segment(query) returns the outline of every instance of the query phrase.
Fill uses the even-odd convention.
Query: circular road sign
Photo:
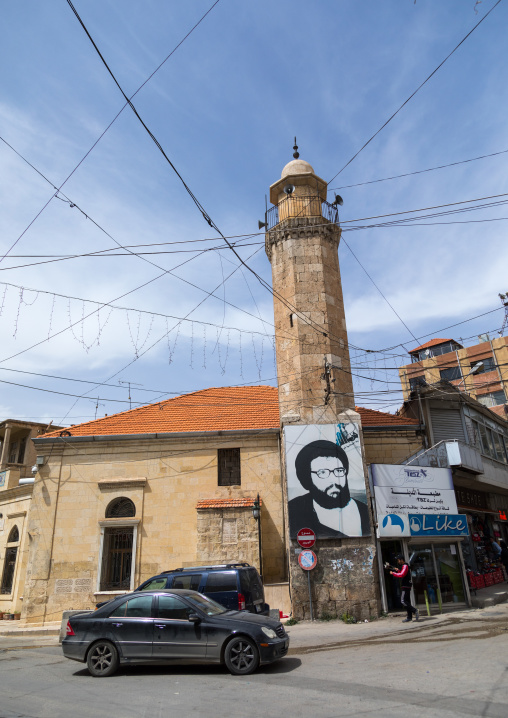
[[[317,562],[317,557],[315,553],[311,550],[304,550],[298,555],[298,560],[300,567],[304,570],[310,571],[316,566]]]
[[[308,549],[313,547],[316,541],[316,537],[315,532],[307,528],[303,528],[298,531],[297,536],[297,541],[299,545],[303,548]]]

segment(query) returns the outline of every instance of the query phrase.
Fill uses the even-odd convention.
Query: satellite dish
[[[288,196],[292,195],[295,190],[295,186],[291,184],[286,184],[283,189],[284,193],[288,195]]]
[[[334,202],[332,204],[336,206],[338,205],[342,206],[343,204],[343,199],[339,194],[338,196],[336,193]]]

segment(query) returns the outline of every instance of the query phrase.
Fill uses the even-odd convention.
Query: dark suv
[[[245,610],[261,615],[269,616],[269,607],[265,602],[263,585],[258,571],[247,563],[232,563],[228,564],[188,567],[164,571],[141,584],[135,591],[147,591],[173,589],[188,589],[200,592],[231,610]]]

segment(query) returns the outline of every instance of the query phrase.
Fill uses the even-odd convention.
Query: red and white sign
[[[297,536],[297,540],[299,545],[303,548],[309,549],[313,547],[315,543],[316,539],[315,532],[307,528],[303,528],[298,531]]]
[[[298,557],[298,561],[301,568],[308,571],[314,569],[317,563],[317,557],[315,553],[311,550],[303,550]]]

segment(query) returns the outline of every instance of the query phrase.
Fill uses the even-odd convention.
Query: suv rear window
[[[263,598],[263,589],[259,575],[255,569],[248,569],[239,571],[240,577],[241,592],[247,596],[251,595],[253,601]]]
[[[223,572],[217,572],[209,573],[207,578],[206,585],[204,589],[205,593],[236,591],[237,589],[237,580],[235,571],[225,571]]]
[[[181,574],[183,575],[178,575],[173,578],[173,582],[171,587],[174,589],[188,589],[197,591],[199,587],[201,579],[201,574]]]
[[[145,591],[154,590],[162,590],[166,588],[166,584],[167,580],[165,576],[164,578],[156,578],[150,581],[139,590]]]

